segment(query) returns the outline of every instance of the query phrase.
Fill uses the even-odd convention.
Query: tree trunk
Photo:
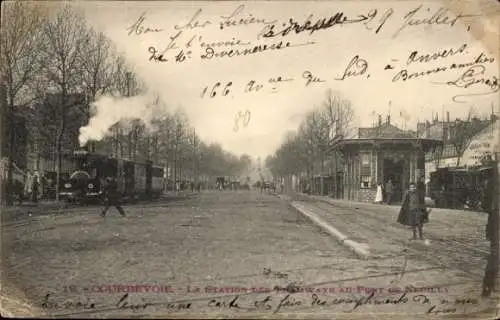
[[[152,159],[151,148],[152,150],[151,145],[151,140],[149,135],[148,134],[146,138],[147,160],[151,160]]]
[[[56,201],[59,201],[60,179],[61,171],[61,154],[62,146],[61,139],[62,141],[63,130],[61,130],[57,137],[56,144],[56,191],[55,189],[56,195]]]
[[[66,90],[64,86],[61,94],[60,109],[60,126],[58,134],[56,138],[56,191],[55,189],[56,195],[56,201],[59,201],[60,181],[61,170],[62,158],[62,140],[64,135],[66,122],[66,102],[67,98],[66,94]]]
[[[119,156],[120,159],[123,159],[124,151],[124,144],[122,140],[122,132],[120,128],[118,128],[118,133],[119,131],[118,138],[120,139],[118,139],[120,155]]]
[[[56,143],[56,201],[59,201],[60,179],[62,162],[62,140],[64,135],[65,127],[65,115],[63,115],[63,117],[59,133],[58,132]]]
[[[128,137],[128,156],[131,161],[132,158],[133,143],[132,140],[132,132],[133,131],[129,132]]]
[[[8,108],[9,112],[9,152],[8,157],[7,180],[7,186],[5,196],[6,194],[6,201],[9,206],[13,204],[13,168],[14,156],[15,134],[14,107],[12,99],[10,99]]]
[[[177,181],[177,147],[175,144],[174,148],[173,157],[173,177],[174,187]]]

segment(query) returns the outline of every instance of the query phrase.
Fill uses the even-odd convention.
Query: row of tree
[[[321,172],[325,170],[324,166],[326,154],[329,144],[334,138],[349,137],[353,131],[354,112],[350,102],[331,90],[326,91],[326,96],[321,105],[316,107],[306,114],[305,118],[295,132],[288,133],[284,141],[274,154],[266,158],[265,165],[275,177],[284,177],[290,175],[299,175],[306,174],[309,178],[315,173]]]
[[[190,125],[188,119],[182,111],[178,110],[175,114],[166,114],[153,120],[151,130],[140,130],[143,134],[138,137],[143,139],[141,145],[147,149],[143,154],[156,163],[161,163],[170,169],[171,180],[210,178],[220,176],[247,176],[252,167],[252,158],[245,154],[239,157],[228,152],[223,149],[220,144],[214,143],[208,144],[204,143],[196,133],[195,129]],[[145,124],[139,121],[139,127],[145,128]],[[150,142],[153,142],[152,148]]]
[[[58,183],[64,155],[79,147],[78,138],[80,128],[86,125],[93,114],[92,104],[103,96],[133,96],[140,95],[147,91],[146,86],[106,36],[87,25],[84,15],[70,4],[40,4],[31,2],[13,1],[3,6],[0,45],[2,120],[2,158],[8,158],[7,185],[11,186],[13,181],[12,173],[15,161],[20,167],[31,151],[38,157],[37,164],[42,159],[54,159]],[[136,159],[138,155],[172,167],[176,178],[181,178],[183,169],[190,168],[192,174],[219,175],[236,175],[242,172],[251,161],[248,156],[239,158],[226,152],[218,145],[205,145],[195,133],[184,114],[178,112],[173,115],[163,114],[153,121],[153,126],[148,126],[139,119],[115,124],[107,138],[102,141],[90,143],[90,148],[107,150],[118,157]],[[163,103],[158,98],[156,104]]]

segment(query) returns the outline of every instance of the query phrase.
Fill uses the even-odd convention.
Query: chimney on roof
[[[387,118],[387,125],[390,125],[390,115],[388,115]]]
[[[447,117],[446,121],[449,122],[450,120],[450,114],[448,110],[447,113]]]
[[[378,125],[381,126],[382,124],[382,117],[379,113],[378,118]]]

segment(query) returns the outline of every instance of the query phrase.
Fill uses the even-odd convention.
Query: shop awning
[[[468,166],[476,166],[481,165],[482,159],[489,157],[494,158],[494,154],[495,150],[498,146],[500,137],[500,120],[497,120],[489,126],[484,129],[475,136],[471,141],[465,150],[461,158],[461,164]]]

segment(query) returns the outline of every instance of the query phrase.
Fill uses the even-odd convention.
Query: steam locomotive
[[[79,150],[74,152],[72,157],[77,169],[64,179],[59,193],[60,199],[64,199],[70,202],[75,202],[84,203],[90,201],[101,201],[103,198],[103,186],[105,177],[112,177],[116,179],[118,186],[118,190],[124,201],[133,202],[139,199],[145,198],[149,199],[158,198],[164,189],[165,183],[164,168],[153,164],[150,160],[142,162],[120,159],[89,152],[85,150]]]

